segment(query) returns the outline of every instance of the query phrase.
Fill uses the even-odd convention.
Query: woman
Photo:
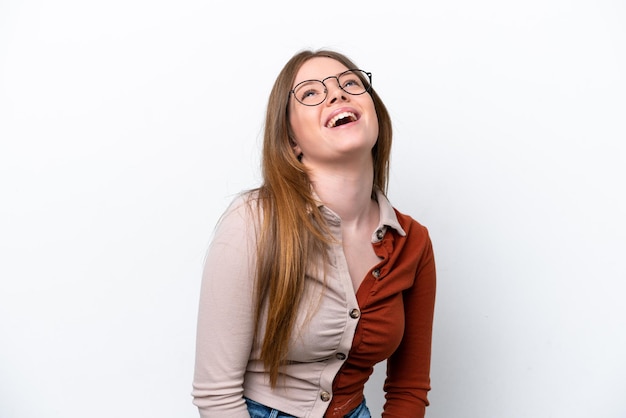
[[[261,417],[369,417],[362,391],[377,362],[388,360],[383,417],[423,417],[428,400],[431,339],[435,292],[435,264],[428,231],[412,218],[395,210],[385,196],[392,132],[388,110],[371,86],[371,74],[360,70],[345,56],[333,51],[301,51],[288,62],[279,75],[270,94],[266,118],[262,162],[264,183],[257,189],[243,193],[235,199],[220,220],[205,261],[200,302],[193,397],[202,417],[236,418]]]

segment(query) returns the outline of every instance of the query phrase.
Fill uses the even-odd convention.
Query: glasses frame
[[[335,76],[329,76],[321,80],[310,79],[308,80],[304,80],[295,85],[294,88],[290,90],[289,95],[293,94],[293,95],[297,102],[305,106],[313,107],[318,106],[325,102],[328,96],[328,89],[325,83],[326,80],[333,79],[337,80],[337,83],[340,89],[346,93],[355,96],[361,95],[370,92],[372,88],[372,73],[359,69],[349,69]],[[324,87],[324,96],[323,100],[316,104],[308,104],[304,103],[296,96],[295,91],[300,85],[309,82],[321,82]],[[367,75],[367,80],[361,79],[368,82],[366,89],[361,93],[351,93],[344,89],[338,79],[343,75],[350,72],[354,72],[358,75],[359,73]]]

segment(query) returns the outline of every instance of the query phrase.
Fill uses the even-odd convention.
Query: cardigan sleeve
[[[386,402],[384,407],[383,418],[423,418],[428,401],[427,394],[430,389],[430,368],[432,333],[436,285],[436,277],[435,264],[431,240],[425,227],[414,223],[408,233],[418,234],[423,243],[417,253],[417,261],[413,285],[404,291],[403,295],[405,318],[405,328],[402,341],[397,349],[387,362],[387,378],[384,385]]]
[[[243,381],[252,346],[254,331],[253,292],[255,255],[254,230],[253,221],[244,198],[240,197],[234,201],[223,215],[219,222],[206,255],[201,285],[197,326],[196,351],[192,396],[202,418],[250,418],[243,396]]]

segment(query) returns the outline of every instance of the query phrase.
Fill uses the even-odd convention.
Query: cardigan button
[[[372,274],[377,280],[380,276],[380,269],[374,269],[372,273]]]
[[[347,354],[341,353],[336,353],[336,355],[335,355],[338,360],[345,360],[347,356],[345,355]]]
[[[382,229],[378,229],[376,232],[376,235],[377,239],[381,240],[384,236],[384,231]]]
[[[330,393],[326,391],[322,391],[320,395],[320,399],[324,402],[328,402],[331,398],[331,397]]]
[[[356,319],[360,317],[360,313],[358,309],[352,309],[349,314],[351,318]]]

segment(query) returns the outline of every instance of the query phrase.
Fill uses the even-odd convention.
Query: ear
[[[298,156],[301,154],[302,154],[302,150],[294,139],[290,137],[289,142],[290,140],[290,144],[295,155]]]
[[[302,154],[302,150],[301,149],[298,145],[294,143],[292,147],[292,149],[295,155],[298,156]]]

